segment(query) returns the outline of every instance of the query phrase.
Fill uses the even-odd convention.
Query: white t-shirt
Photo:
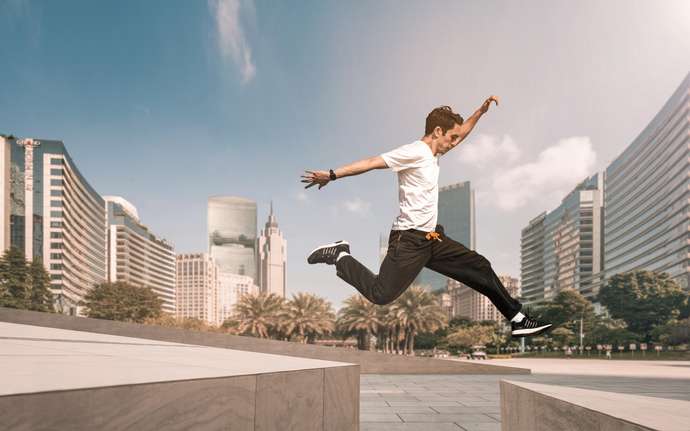
[[[437,225],[438,203],[438,183],[439,171],[438,156],[434,156],[429,146],[422,141],[418,140],[410,144],[404,145],[381,155],[387,166],[398,173],[400,214],[393,223],[392,230],[398,230],[415,229],[427,232],[433,231]]]

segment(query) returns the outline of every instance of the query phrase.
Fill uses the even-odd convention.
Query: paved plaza
[[[509,360],[487,360],[488,364],[512,366],[532,369],[533,375],[361,375],[360,417],[361,431],[448,431],[496,431],[501,429],[499,380],[503,379],[574,387],[587,389],[690,401],[690,361],[622,361],[559,359],[513,359]]]

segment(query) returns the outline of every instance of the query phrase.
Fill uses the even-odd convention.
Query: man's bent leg
[[[393,231],[389,238],[389,245],[387,254],[382,263],[378,275],[374,274],[351,255],[345,255],[336,261],[337,275],[349,284],[353,286],[366,298],[375,304],[384,305],[394,301],[410,285],[429,259],[429,247],[419,248],[410,238],[406,238],[403,231]]]
[[[522,309],[522,304],[511,296],[493,270],[490,263],[485,257],[444,235],[441,242],[435,242],[433,246],[432,257],[426,266],[433,270],[460,282],[486,296],[509,321]]]

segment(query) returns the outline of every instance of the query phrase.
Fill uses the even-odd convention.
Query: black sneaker
[[[525,316],[520,322],[511,322],[512,337],[518,337],[535,336],[543,333],[549,330],[553,325],[549,323],[540,322],[529,317]]]
[[[307,260],[309,264],[324,263],[331,265],[336,263],[336,260],[340,252],[345,252],[350,253],[349,243],[345,241],[337,241],[333,243],[321,246],[312,251]]]

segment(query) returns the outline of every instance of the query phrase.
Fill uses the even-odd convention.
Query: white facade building
[[[109,282],[124,282],[134,285],[151,288],[163,302],[162,310],[171,314],[176,314],[175,296],[176,278],[176,263],[173,245],[151,233],[148,228],[140,222],[136,208],[122,197],[112,196],[105,196],[108,221],[108,245],[107,249],[108,277]]]
[[[259,285],[261,292],[272,293],[276,294],[284,298],[286,295],[286,253],[287,243],[278,227],[277,221],[271,204],[269,218],[258,240],[258,259],[259,265],[257,286]]]
[[[196,318],[204,321],[212,325],[218,325],[218,299],[219,269],[213,258],[206,253],[194,253],[192,254],[180,254],[176,256],[176,313],[178,318]]]

